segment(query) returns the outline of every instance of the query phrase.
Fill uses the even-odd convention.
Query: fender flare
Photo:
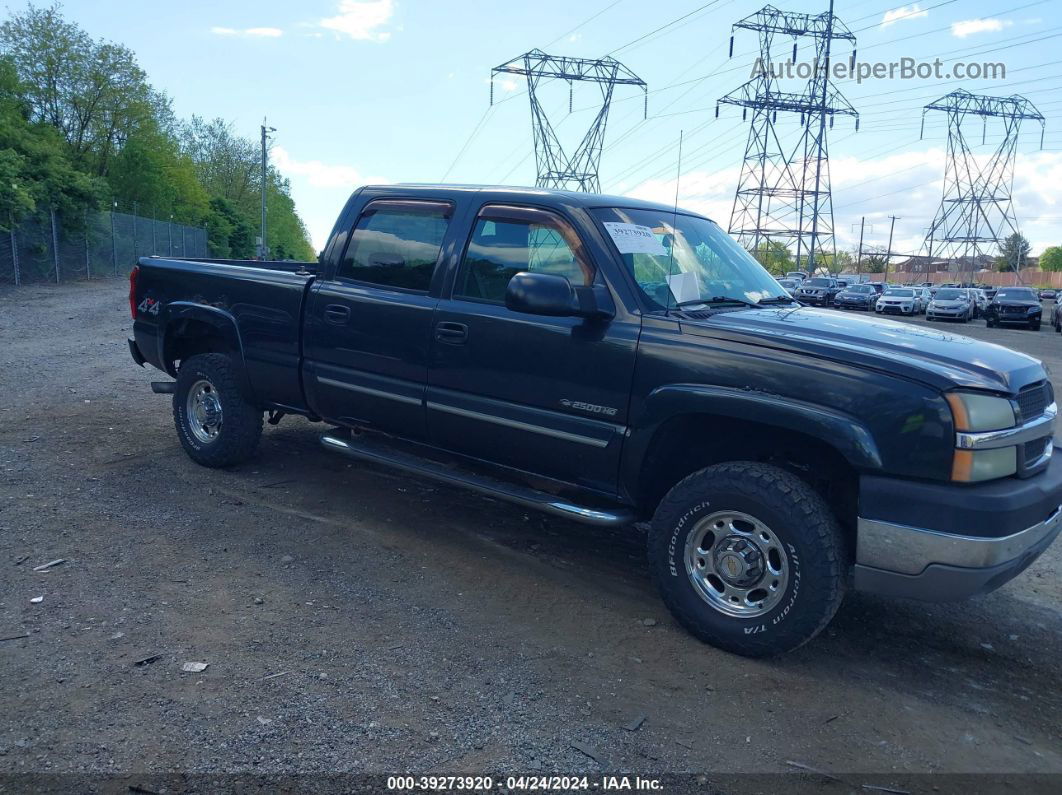
[[[190,320],[204,323],[214,329],[234,352],[238,360],[243,390],[248,396],[253,398],[253,392],[248,378],[243,341],[236,318],[227,310],[214,306],[187,301],[175,301],[163,305],[158,321],[161,332],[158,338],[158,355],[168,374],[176,378],[177,374],[172,358],[166,354],[174,336],[174,330],[180,322]]]
[[[831,446],[850,464],[858,470],[876,470],[882,467],[881,455],[870,429],[860,420],[843,412],[793,398],[747,389],[697,384],[673,384],[657,388],[650,393],[639,416],[630,426],[628,440],[624,450],[623,479],[628,486],[635,486],[639,481],[642,465],[658,430],[669,420],[679,416],[708,415],[748,421],[805,434]]]

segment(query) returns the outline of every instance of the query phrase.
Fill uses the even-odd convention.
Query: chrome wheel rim
[[[199,380],[193,384],[188,394],[186,404],[188,423],[193,436],[202,443],[208,444],[214,441],[220,432],[222,425],[223,414],[219,396],[211,383],[206,380]]]
[[[685,549],[686,571],[698,595],[712,607],[729,616],[752,618],[764,615],[777,606],[785,593],[789,574],[789,562],[781,541],[769,527],[751,515],[734,511],[720,511],[705,517],[696,524],[687,538]]]

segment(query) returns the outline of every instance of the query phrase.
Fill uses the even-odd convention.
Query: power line
[[[614,0],[593,15],[545,45],[545,48],[548,48],[573,34],[617,5],[624,0]]]

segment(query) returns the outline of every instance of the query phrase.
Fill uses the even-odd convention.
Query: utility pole
[[[857,275],[861,275],[861,263],[865,224],[865,216],[861,216],[859,245],[857,255],[857,262],[856,266],[857,270]]]
[[[266,205],[268,169],[268,133],[275,132],[276,128],[268,127],[264,117],[261,129],[261,241],[259,247],[259,257],[263,260],[267,258],[268,250],[266,234],[267,234],[267,214]]]
[[[894,229],[897,218],[896,216],[889,216],[891,220],[889,237],[888,241],[885,265],[884,277],[883,281],[887,284],[889,264],[891,259],[891,251],[893,240]]]

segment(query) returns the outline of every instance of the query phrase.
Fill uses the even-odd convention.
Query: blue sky
[[[714,119],[715,100],[749,79],[757,45],[754,34],[739,30],[733,59],[726,56],[732,24],[766,4],[759,0],[658,0],[651,4],[635,0],[509,0],[331,0],[167,3],[120,0],[67,0],[64,12],[90,32],[132,46],[154,85],[171,95],[177,114],[230,118],[242,134],[255,137],[264,114],[276,129],[273,160],[292,181],[294,197],[318,247],[322,244],[342,203],[354,186],[367,181],[448,181],[534,184],[530,115],[522,81],[496,81],[494,109],[488,110],[490,68],[536,47],[558,54],[593,57],[611,53],[649,83],[649,119],[643,122],[640,91],[617,88],[601,169],[603,191],[673,201],[679,130],[685,133],[681,204],[706,212],[727,226],[748,130],[737,108],[727,107]],[[929,0],[904,5],[893,0],[837,0],[835,14],[857,34],[860,61],[942,58],[947,69],[956,61],[1005,63],[1006,80],[875,80],[837,84],[863,117],[858,134],[848,119],[839,119],[830,139],[836,230],[840,246],[854,245],[861,215],[868,216],[868,243],[885,243],[890,215],[897,215],[895,249],[916,254],[940,199],[947,127],[941,114],[932,114],[919,141],[921,106],[957,88],[1002,95],[1023,93],[1049,118],[1043,153],[1038,125],[1027,125],[1019,145],[1014,194],[1020,227],[1038,250],[1062,242],[1062,125],[1050,117],[1062,112],[1062,10],[1059,0],[1015,0],[1006,6],[981,0]],[[564,141],[580,136],[593,111],[593,87],[576,87],[572,115],[567,115],[567,87],[557,86],[542,95]],[[825,2],[775,2],[786,10],[820,13]],[[651,33],[687,13],[686,21]]]

